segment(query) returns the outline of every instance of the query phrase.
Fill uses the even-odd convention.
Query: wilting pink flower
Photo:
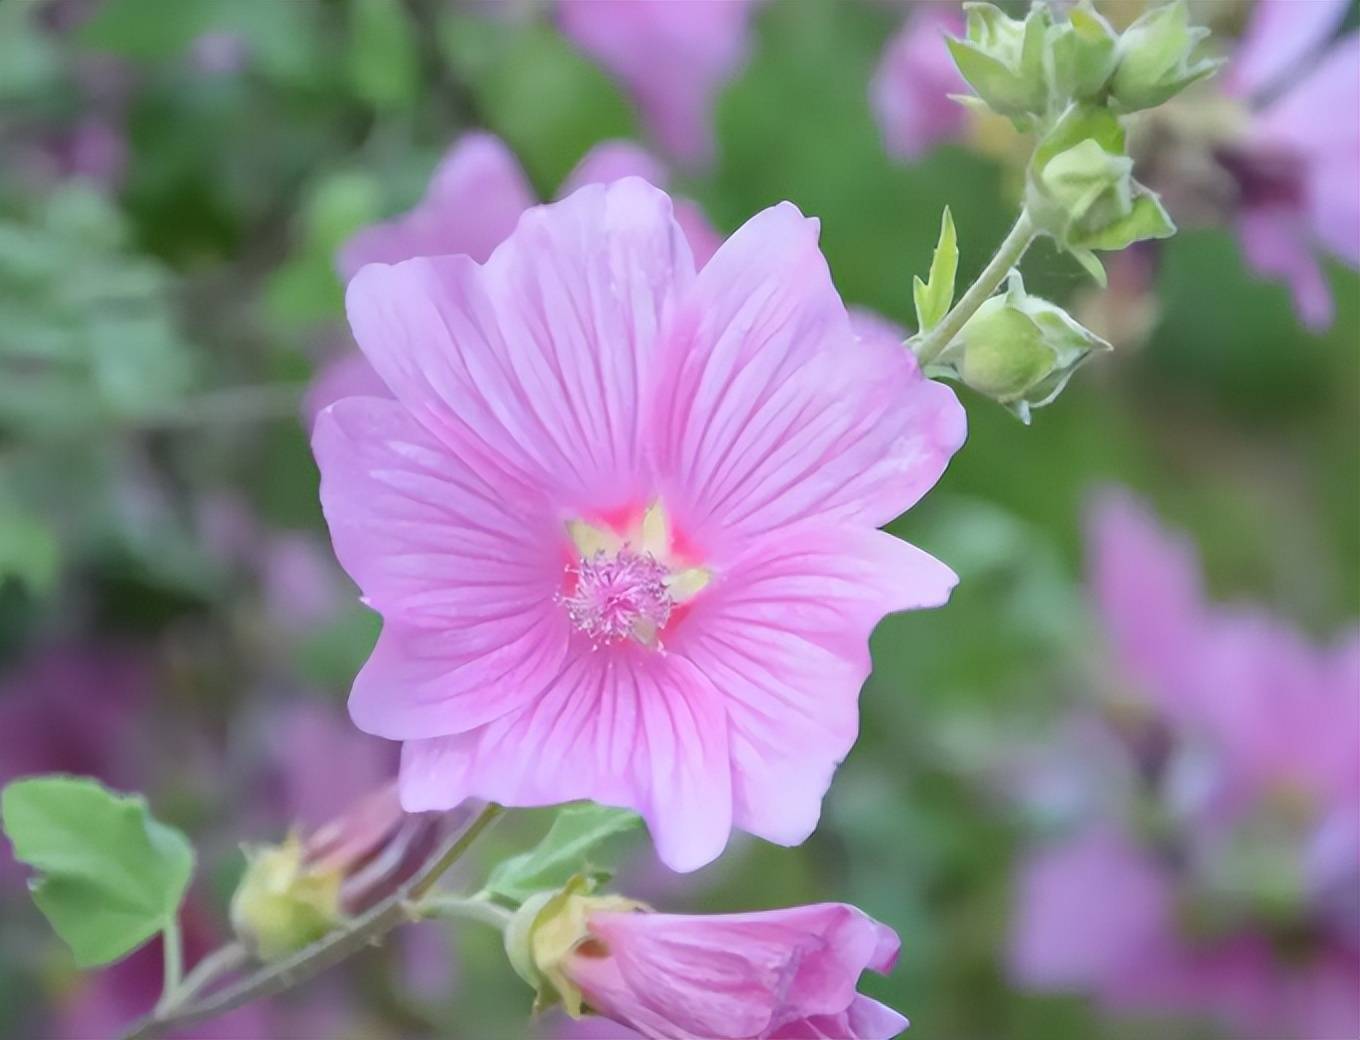
[[[341,249],[336,260],[339,273],[346,281],[366,263],[394,263],[414,257],[465,254],[482,263],[513,229],[523,212],[536,201],[516,157],[503,142],[488,133],[471,133],[461,138],[442,160],[423,199],[409,214],[358,232]],[[643,148],[626,141],[606,141],[592,148],[563,182],[562,196],[588,183],[607,183],[629,176],[638,176],[663,189],[669,183],[669,171]],[[351,346],[323,368],[304,398],[303,411],[310,425],[325,406],[346,396],[392,396],[370,363]],[[687,199],[674,199],[674,217],[685,234],[697,266],[706,263],[721,241],[697,203]]]
[[[1360,101],[1360,33],[1351,33],[1329,48],[1328,43],[1350,6],[1349,0],[1260,0],[1224,81],[1226,91],[1252,108],[1246,135],[1222,156],[1240,191],[1238,228],[1247,262],[1259,272],[1289,285],[1300,317],[1312,328],[1329,327],[1335,310],[1325,272],[1315,254],[1328,251],[1353,267],[1360,267]]]
[[[748,45],[749,21],[757,0],[559,0],[560,23],[564,33],[613,76],[633,95],[658,143],[672,156],[691,165],[710,161],[713,150],[711,110],[718,91],[743,63]]]
[[[595,911],[587,917],[588,938],[569,955],[561,970],[592,1011],[649,1038],[695,1037],[731,1040],[825,1038],[840,1040],[887,1040],[900,1034],[909,1024],[901,1015],[855,990],[865,969],[886,973],[895,965],[900,942],[893,930],[845,904],[820,904],[780,910],[732,915],[692,916],[637,912]]]
[[[887,46],[870,88],[871,100],[889,153],[909,161],[919,158],[938,144],[959,138],[967,124],[967,112],[948,96],[970,92],[952,59],[945,41],[946,34],[962,35],[965,24],[959,4],[939,2],[914,5],[903,26]]]
[[[856,337],[817,246],[817,226],[787,202],[753,217],[698,273],[666,194],[632,177],[530,211],[484,265],[456,256],[368,266],[349,284],[348,308],[356,339],[397,399],[344,399],[321,413],[314,436],[324,506],[339,558],[386,623],[375,651],[355,682],[349,708],[360,728],[403,743],[402,792],[407,809],[446,808],[474,795],[517,806],[585,799],[635,808],[649,821],[661,858],[674,869],[694,870],[719,854],[733,825],[784,845],[801,842],[814,828],[831,775],[856,738],[858,691],[870,668],[866,637],[885,612],[942,604],[956,578],[933,558],[876,528],[911,506],[936,480],[964,437],[964,415],[950,390],[924,379],[900,345]]]
[[[1234,1036],[1305,1040],[1360,1035],[1360,733],[1360,633],[1333,647],[1318,647],[1263,611],[1208,603],[1191,545],[1160,530],[1151,516],[1125,496],[1108,496],[1092,514],[1092,566],[1096,598],[1119,666],[1109,770],[1123,772],[1123,801],[1107,801],[1070,838],[1035,853],[1021,870],[1009,962],[1016,980],[1028,987],[1089,992],[1109,1008],[1173,1011],[1214,1017],[1232,1026]]]

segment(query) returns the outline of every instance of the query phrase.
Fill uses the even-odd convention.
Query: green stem
[[[361,915],[307,947],[291,955],[260,967],[256,972],[193,1003],[173,995],[125,1034],[125,1040],[151,1040],[169,1031],[218,1016],[246,1004],[284,992],[375,942],[398,926],[411,920],[411,906],[419,901],[436,882],[505,811],[492,802],[484,807],[466,828],[443,844],[406,884]],[[239,955],[227,956],[234,943],[209,957],[221,958],[223,974],[239,961]],[[206,976],[195,981],[200,989],[211,980]]]
[[[1026,208],[1021,213],[991,260],[964,294],[936,326],[917,340],[913,349],[922,368],[934,361],[946,348],[976,311],[996,292],[1012,268],[1017,265],[1037,236],[1038,232]]]
[[[463,919],[479,921],[503,931],[513,916],[512,911],[495,903],[482,895],[466,898],[440,893],[429,896],[411,909],[422,917]]]
[[[167,920],[162,932],[163,988],[158,1009],[171,1000],[181,985],[183,965],[183,951],[182,936],[177,917],[173,915]]]

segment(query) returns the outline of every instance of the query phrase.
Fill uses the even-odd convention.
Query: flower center
[[[669,570],[649,553],[639,553],[625,547],[611,555],[602,549],[581,557],[569,571],[575,578],[575,589],[560,598],[572,623],[599,645],[611,644],[630,637],[645,645],[655,645],[657,634],[669,620],[674,603],[668,586]]]

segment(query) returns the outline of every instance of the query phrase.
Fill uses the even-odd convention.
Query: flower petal
[[[1253,6],[1251,18],[1226,75],[1227,90],[1239,96],[1260,95],[1267,92],[1322,47],[1343,21],[1351,5],[1351,0],[1258,0]]]
[[[403,803],[409,811],[449,807],[472,795],[511,805],[549,805],[582,798],[638,810],[648,822],[660,858],[674,871],[691,871],[713,860],[725,845],[731,830],[731,797],[726,725],[720,696],[697,670],[676,655],[661,656],[649,652],[591,653],[587,647],[570,662],[550,688],[528,706],[481,729],[452,738],[408,742],[403,749],[401,776]]]
[[[668,636],[668,650],[693,662],[726,698],[730,728],[736,825],[785,846],[803,842],[817,825],[822,800],[837,766],[852,746],[858,731],[858,693],[870,669],[867,641],[874,626],[887,612],[943,604],[957,579],[949,569],[916,548],[884,532],[806,526],[768,540],[696,598],[691,613]]]
[[[421,424],[460,453],[478,458],[478,466],[500,466],[555,494],[560,506],[608,507],[636,495],[645,482],[639,402],[651,371],[657,329],[693,275],[692,261],[665,194],[632,177],[608,186],[589,185],[561,202],[528,210],[516,230],[482,268],[461,257],[421,258],[390,267],[370,264],[350,283],[347,302],[355,337],[389,387]]]
[[[817,246],[817,225],[786,202],[756,215],[727,241],[703,269],[666,334],[665,359],[656,402],[657,456],[666,501],[676,512],[678,525],[716,552],[732,542],[814,515],[879,526],[905,510],[932,484],[963,437],[964,415],[949,389],[923,379],[907,351],[881,337],[857,338]]]
[[[537,201],[515,156],[503,142],[487,132],[465,134],[447,153],[436,168],[423,199],[410,212],[391,221],[372,225],[356,233],[341,248],[335,261],[343,280],[348,280],[368,263],[391,264],[414,257],[464,254],[481,263],[512,232],[521,214]]]
[[[569,625],[551,599],[560,579],[555,519],[538,498],[510,480],[484,479],[416,424],[396,402],[373,398],[348,398],[326,409],[318,418],[313,444],[322,475],[321,498],[337,555],[370,604],[387,622],[375,652],[356,680],[350,710],[361,729],[397,739],[457,732],[496,717],[532,696],[557,671],[566,646]]]

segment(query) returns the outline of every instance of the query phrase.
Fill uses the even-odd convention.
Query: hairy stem
[[[918,362],[923,368],[940,355],[984,302],[993,295],[1036,238],[1038,233],[1027,210],[1023,210],[991,260],[964,294],[948,312],[938,325],[916,341],[914,349]]]
[[[182,937],[177,917],[172,915],[167,921],[162,933],[163,985],[160,1001],[157,1006],[158,1010],[166,1004],[181,986],[183,965],[183,948]]]
[[[380,939],[396,927],[412,920],[411,908],[505,810],[493,803],[486,805],[464,830],[444,843],[405,885],[358,917],[309,946],[289,956],[266,965],[242,979],[192,1003],[170,994],[164,1005],[129,1029],[124,1040],[151,1040],[173,1029],[218,1016],[238,1007],[286,991]],[[227,957],[228,945],[204,960],[222,959],[217,971],[224,973],[240,962],[240,953]],[[200,989],[211,981],[206,975],[195,982]],[[194,979],[203,963],[189,977]]]

